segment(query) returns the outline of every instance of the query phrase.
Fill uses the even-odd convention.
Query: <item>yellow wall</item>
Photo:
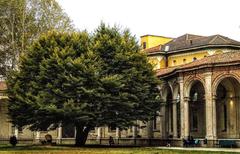
[[[199,51],[193,52],[191,51],[190,53],[180,54],[173,55],[168,57],[168,67],[171,67],[184,64],[188,63],[193,61],[194,57],[198,59],[197,60],[204,58],[205,56],[209,56],[210,55],[208,51]],[[221,50],[217,50],[212,54],[218,54],[223,52]],[[185,58],[185,62],[184,60]]]
[[[190,51],[186,53],[177,53],[168,57],[168,67],[171,67],[180,65],[188,63],[193,61],[194,57],[198,60],[204,58],[205,56],[209,56],[209,55],[222,53],[223,51],[216,49],[218,50],[212,50],[194,51]],[[172,40],[172,38],[162,37],[163,36],[147,35],[143,35],[145,36],[141,36],[141,44],[143,48],[143,43],[146,42],[146,49],[149,48],[154,47],[159,45],[163,45],[167,43]],[[162,55],[157,55],[153,56],[149,56],[149,61],[154,67],[154,69],[159,69],[166,68],[166,57],[165,57]]]
[[[154,70],[159,69],[165,68],[166,67],[165,64],[165,57],[163,56],[152,56],[154,57],[149,57],[149,62],[153,65],[154,69]]]
[[[164,37],[162,36],[149,35],[145,35],[141,37],[141,45],[143,48],[143,43],[146,42],[146,49],[149,48],[154,47],[159,45],[163,45],[167,43],[173,39],[171,38]],[[165,68],[166,66],[165,57],[163,56],[158,55],[158,56],[149,57],[149,62],[153,65],[154,69],[158,69]]]
[[[149,48],[154,47],[159,45],[163,45],[167,43],[173,39],[171,38],[170,38],[159,36],[147,35],[145,35],[141,37],[141,45],[143,48],[143,42],[146,42],[146,49]]]
[[[201,59],[207,56],[209,56],[213,54],[219,54],[224,52],[221,50],[214,50],[210,52],[206,51],[198,51],[194,52],[190,51],[189,53],[181,53],[169,56],[168,59],[168,67],[172,67],[188,63],[192,62],[195,56],[196,60],[197,60]],[[159,69],[166,68],[166,58],[162,55],[157,55],[155,56],[149,56],[148,58],[150,63],[153,65],[154,69],[154,70]],[[184,60],[185,58],[185,62]]]

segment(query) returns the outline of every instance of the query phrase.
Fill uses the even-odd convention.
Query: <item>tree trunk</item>
[[[76,127],[76,131],[75,146],[76,146],[80,147],[85,145],[88,135],[88,134],[91,129],[89,127],[77,126]]]

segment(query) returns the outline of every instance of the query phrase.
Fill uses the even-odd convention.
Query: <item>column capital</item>
[[[213,100],[217,100],[217,95],[213,95],[212,98]]]
[[[213,73],[211,72],[208,72],[204,73],[204,75],[205,77],[212,76]]]
[[[179,78],[178,76],[178,80],[179,84],[181,81],[183,84],[183,77],[181,75]]]
[[[159,105],[162,107],[166,106],[167,104],[167,102],[163,102]]]
[[[172,104],[178,104],[180,100],[174,99],[172,100]]]
[[[184,102],[186,102],[190,101],[190,98],[188,97],[184,97]]]

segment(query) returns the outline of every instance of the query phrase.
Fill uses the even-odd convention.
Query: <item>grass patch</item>
[[[102,146],[84,147],[78,148],[80,147],[66,146],[49,146],[29,145],[19,145],[15,147],[13,147],[10,145],[0,145],[0,154],[220,154],[230,154],[230,152],[222,152],[202,151],[194,151],[174,150],[165,150],[152,147],[112,147]]]

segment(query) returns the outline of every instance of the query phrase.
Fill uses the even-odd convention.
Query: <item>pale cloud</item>
[[[82,30],[85,29],[92,31],[99,25],[101,21],[111,25],[117,24],[130,29],[132,33],[138,37],[142,35],[149,34],[161,35],[171,37],[176,37],[188,33],[203,35],[208,35],[221,34],[240,41],[240,0],[57,0],[71,18],[78,29]]]

